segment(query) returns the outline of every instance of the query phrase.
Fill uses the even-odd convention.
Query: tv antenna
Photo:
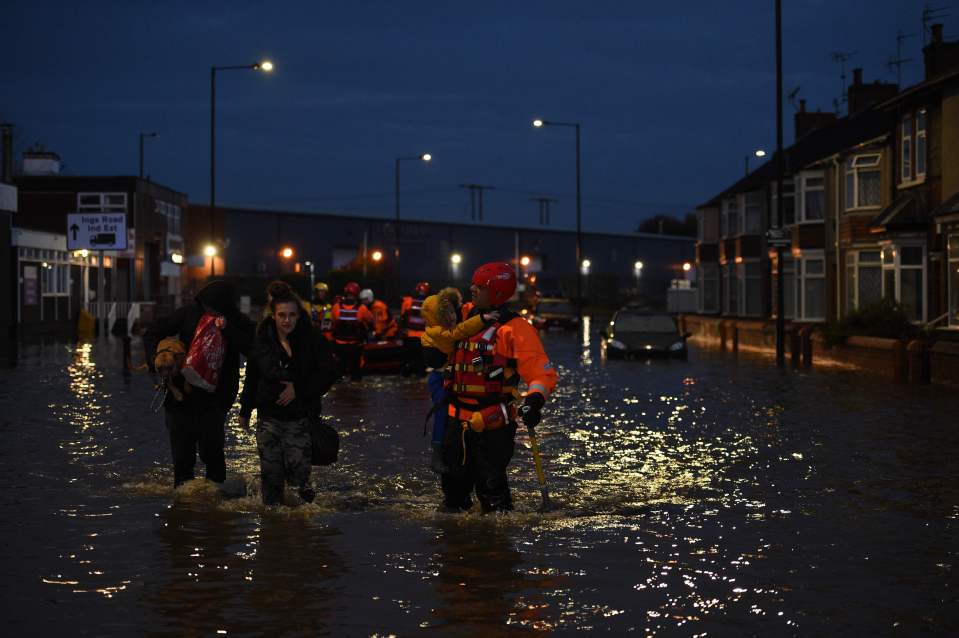
[[[922,11],[922,28],[921,32],[922,46],[924,49],[927,43],[926,36],[929,30],[929,25],[935,21],[944,19],[950,15],[947,11],[947,7],[935,7],[927,2]]]
[[[846,62],[854,56],[858,51],[853,51],[851,52],[833,52],[831,56],[834,62],[839,62],[841,70],[841,91],[839,103],[847,103],[846,77]]]
[[[897,31],[896,40],[896,57],[888,61],[888,67],[890,71],[895,67],[897,84],[898,86],[902,87],[901,73],[902,67],[904,64],[913,60],[912,58],[902,58],[902,44],[905,39],[912,37],[916,34],[905,34],[901,31]]]
[[[787,97],[794,110],[794,111],[798,110],[797,99],[801,86],[798,86],[788,93]]]

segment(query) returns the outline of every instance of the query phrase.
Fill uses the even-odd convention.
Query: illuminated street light
[[[281,256],[285,259],[291,259],[294,254],[294,250],[290,247],[284,247],[281,251]]]
[[[766,156],[766,152],[762,149],[759,149],[755,151],[755,156],[761,158]]]
[[[582,262],[582,266],[583,268],[588,270],[591,266],[591,261],[588,259],[584,259]]]
[[[684,272],[688,272],[690,271],[692,266],[689,262],[685,262],[684,264],[683,262],[682,268]]]
[[[204,255],[211,258],[217,255],[217,251],[216,247],[212,244],[207,244],[204,248]]]
[[[762,158],[766,156],[766,151],[762,149],[758,149],[754,151],[753,156],[758,158]],[[745,174],[748,175],[749,173],[749,162],[751,156],[747,154],[744,159],[745,163]]]
[[[78,252],[80,252],[80,257],[85,259],[89,256],[89,251],[86,249],[82,249]]]
[[[526,256],[523,256],[520,260],[521,265],[524,267],[530,266],[529,265],[531,261],[530,257]]]
[[[272,72],[274,69],[274,64],[269,60],[265,60],[253,66],[254,70],[259,70],[268,73]]]
[[[540,119],[534,119],[532,123],[533,127],[540,128],[544,126],[544,121]]]
[[[462,256],[458,253],[454,253],[450,256],[450,260],[453,265],[458,265],[460,264],[462,260]]]
[[[376,262],[380,262],[383,258],[383,254],[380,250],[376,250],[372,253],[371,257],[372,261]]]
[[[644,265],[642,261],[636,261],[634,265],[634,269],[638,271],[641,271],[644,267]]]
[[[178,265],[183,263],[184,259],[182,254],[178,253],[171,253],[170,258],[173,263]]]
[[[432,155],[429,153],[425,153],[419,158],[423,161],[424,161],[428,162],[432,160]]]

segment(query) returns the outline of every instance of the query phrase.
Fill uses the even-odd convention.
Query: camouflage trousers
[[[306,486],[310,475],[311,465],[312,442],[308,418],[289,421],[267,418],[257,420],[256,438],[261,468],[262,498],[265,504],[282,504],[285,482],[298,489]]]

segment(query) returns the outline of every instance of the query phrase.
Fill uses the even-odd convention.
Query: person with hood
[[[462,305],[462,296],[459,290],[449,287],[441,290],[438,294],[427,297],[423,303],[421,312],[425,322],[425,330],[420,338],[424,359],[428,372],[427,383],[433,405],[431,412],[433,417],[430,467],[435,473],[444,474],[449,470],[443,459],[442,445],[448,417],[448,402],[445,387],[444,371],[449,356],[457,342],[475,335],[488,325],[499,319],[499,313],[494,311],[471,317],[457,324]]]
[[[171,315],[159,318],[143,335],[147,366],[155,373],[154,362],[158,342],[167,337],[177,337],[188,349],[201,319],[205,314],[215,314],[226,321],[221,331],[225,341],[225,352],[218,382],[213,393],[196,389],[183,395],[183,401],[176,400],[172,393],[166,397],[164,404],[166,425],[169,433],[174,469],[174,485],[178,486],[194,478],[197,451],[206,468],[206,478],[217,483],[224,483],[226,476],[224,446],[226,416],[236,398],[239,386],[240,356],[248,354],[255,327],[252,321],[241,313],[236,304],[234,288],[229,282],[218,280],[208,284],[198,292],[193,303],[175,310]],[[182,389],[184,381],[181,375],[172,380]]]
[[[248,360],[246,378],[240,401],[240,425],[248,430],[253,409],[257,411],[256,438],[261,467],[262,500],[265,505],[282,504],[285,483],[292,485],[305,502],[312,502],[316,494],[309,486],[312,446],[310,420],[318,417],[322,410],[322,398],[335,381],[337,374],[329,343],[302,308],[302,302],[291,289],[274,291],[271,302],[271,314],[258,325]]]
[[[508,304],[516,289],[516,274],[511,264],[495,262],[482,265],[473,273],[471,291],[474,304],[473,315],[497,310],[500,316],[491,326],[457,343],[450,358],[448,383],[450,424],[444,436],[444,459],[450,470],[441,476],[445,508],[452,511],[462,511],[471,508],[471,495],[474,490],[484,512],[512,510],[512,502],[507,476],[507,468],[514,451],[514,439],[518,420],[531,431],[540,422],[542,408],[557,384],[557,372],[545,352],[536,330],[524,319],[509,309]],[[521,380],[527,387],[525,394],[520,392]]]

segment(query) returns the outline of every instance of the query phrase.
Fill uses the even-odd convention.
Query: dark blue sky
[[[402,2],[55,2],[20,0],[6,6],[1,24],[0,117],[18,125],[18,151],[37,141],[60,154],[72,174],[136,174],[138,132],[156,130],[162,137],[148,142],[147,173],[202,203],[208,200],[210,64],[243,64],[268,56],[278,67],[271,76],[246,71],[223,73],[218,80],[218,202],[240,205],[392,215],[393,157],[428,151],[436,157],[432,165],[404,164],[404,218],[467,219],[467,194],[455,187],[463,181],[495,185],[501,190],[487,194],[486,212],[489,222],[534,224],[538,217],[532,194],[551,194],[561,200],[553,212],[554,227],[574,225],[574,155],[571,129],[532,130],[532,117],[582,122],[584,228],[599,230],[631,230],[641,219],[661,212],[684,213],[741,175],[745,153],[775,145],[773,0],[687,0],[683,2],[496,2],[474,3]],[[829,55],[834,51],[857,51],[848,66],[863,66],[866,81],[895,79],[886,62],[894,56],[896,29],[917,35],[905,41],[904,85],[921,80],[920,19],[923,3],[917,0],[784,0],[784,89],[800,87],[811,108],[829,109],[840,91],[839,68]],[[947,40],[959,36],[959,10],[945,20]],[[786,102],[787,142],[791,137],[793,108]]]

